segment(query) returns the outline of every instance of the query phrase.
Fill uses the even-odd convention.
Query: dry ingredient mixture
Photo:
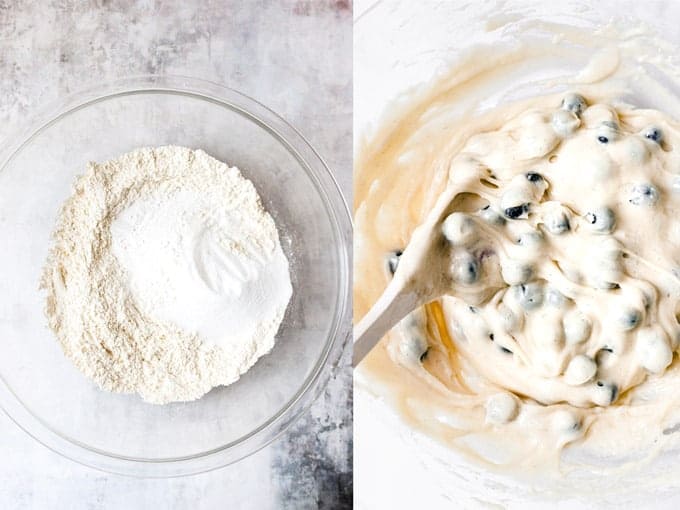
[[[40,286],[47,290],[47,318],[64,352],[82,372],[108,391],[139,394],[145,401],[158,404],[197,399],[216,386],[232,384],[271,348],[292,293],[287,260],[282,250],[275,222],[262,206],[255,187],[235,169],[198,150],[169,146],[137,150],[105,163],[91,163],[61,210]]]

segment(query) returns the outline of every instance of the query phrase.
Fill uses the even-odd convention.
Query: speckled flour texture
[[[235,168],[231,168],[199,150],[171,146],[138,150],[101,164],[91,163],[61,210],[40,285],[47,291],[46,310],[48,321],[66,355],[84,373],[105,390],[138,394],[147,402],[159,404],[197,399],[215,386],[232,384],[274,345],[274,340],[292,292],[287,261],[282,252],[275,223],[263,208],[254,186]]]

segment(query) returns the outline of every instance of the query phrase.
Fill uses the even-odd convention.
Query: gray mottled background
[[[185,75],[214,81],[239,90],[263,102],[301,130],[327,161],[349,200],[351,185],[352,45],[351,36],[352,0],[316,0],[170,1],[48,0],[38,1],[0,0],[0,141],[12,133],[37,108],[77,89],[123,76],[156,73]],[[11,509],[119,509],[213,508],[254,509],[350,508],[352,492],[352,454],[351,371],[347,352],[343,366],[314,407],[277,442],[238,464],[207,474],[168,480],[140,480],[102,473],[66,460],[44,448],[18,429],[4,414],[0,414],[0,507]]]

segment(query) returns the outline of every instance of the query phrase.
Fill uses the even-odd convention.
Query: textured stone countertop
[[[298,128],[328,162],[349,202],[351,190],[352,43],[351,36],[352,13],[351,0],[262,0],[187,2],[176,0],[0,0],[0,141],[12,133],[34,109],[78,89],[118,77],[152,73],[182,75],[210,80],[237,89],[263,102]],[[237,464],[205,474],[167,480],[137,479],[103,473],[72,462],[39,445],[0,412],[0,507],[10,509],[134,509],[199,508],[266,509],[350,508],[352,491],[352,456],[351,369],[347,352],[342,369],[310,411],[275,443]]]

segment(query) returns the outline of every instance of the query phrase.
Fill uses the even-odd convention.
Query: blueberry
[[[659,193],[655,186],[648,184],[635,184],[631,190],[630,195],[629,202],[634,205],[651,206],[655,205],[658,201],[659,197]]]
[[[668,337],[663,330],[656,328],[645,328],[637,331],[635,351],[637,355],[639,364],[649,372],[657,374],[662,373],[671,363],[673,359],[673,351],[670,346]]]
[[[486,416],[485,422],[495,425],[501,425],[509,422],[515,419],[519,411],[519,405],[516,397],[509,393],[504,392],[490,396],[485,404]]]
[[[479,277],[479,265],[476,259],[471,254],[467,253],[456,258],[453,263],[452,272],[454,280],[459,283],[468,285],[474,283]]]
[[[476,261],[471,261],[464,266],[464,274],[460,279],[466,283],[473,283],[477,279],[478,275],[478,265]]]
[[[587,213],[585,216],[586,221],[590,224],[592,229],[596,232],[601,233],[611,233],[615,227],[616,219],[613,211],[608,207],[600,207]]]
[[[543,291],[540,285],[535,283],[527,283],[512,287],[514,288],[515,297],[521,306],[527,310],[531,310],[540,306],[543,301]]]
[[[597,130],[597,139],[599,143],[606,144],[615,141],[621,136],[620,127],[616,121],[609,120],[601,122]]]
[[[592,326],[590,319],[578,310],[573,310],[566,313],[562,320],[565,337],[566,342],[573,345],[583,342],[591,336]]]
[[[578,386],[591,380],[595,375],[597,371],[597,363],[591,358],[582,354],[576,356],[571,359],[564,374],[564,378],[566,383],[573,386]]]
[[[632,309],[628,309],[618,318],[618,322],[621,328],[625,331],[631,330],[640,324],[642,318],[642,314],[638,310]]]
[[[526,177],[529,182],[535,183],[540,181],[544,179],[543,178],[540,174],[534,172],[530,172],[526,174]]]
[[[609,385],[610,393],[611,397],[610,398],[610,402],[613,403],[616,399],[618,395],[618,388],[616,385],[612,384]]]
[[[565,409],[559,409],[552,413],[551,419],[554,429],[564,434],[572,435],[581,430],[581,421],[580,417],[572,412]]]
[[[593,401],[596,405],[603,406],[607,406],[612,404],[616,399],[618,395],[618,386],[612,383],[608,383],[600,380],[596,382],[595,389],[593,396]]]
[[[654,142],[659,143],[663,140],[663,133],[660,128],[653,126],[644,129],[644,137]]]
[[[565,216],[559,220],[553,223],[550,223],[547,225],[549,232],[555,235],[560,235],[570,230],[570,225],[569,221]]]
[[[574,113],[566,110],[558,110],[551,115],[551,124],[555,133],[560,137],[566,138],[573,134],[577,130],[580,125],[579,117]]]
[[[545,219],[544,225],[549,232],[554,235],[560,235],[570,230],[570,224],[569,219],[564,211],[560,211],[548,215]]]
[[[561,108],[571,112],[578,116],[580,116],[587,106],[587,103],[584,97],[579,94],[573,93],[568,93],[563,99],[561,104]]]
[[[397,269],[400,257],[404,253],[400,250],[396,250],[389,255],[388,262],[388,268],[391,274],[394,275]]]
[[[442,232],[446,239],[453,245],[465,245],[474,242],[476,238],[476,229],[474,221],[466,214],[458,212],[455,212],[447,216],[442,225]]]
[[[423,356],[425,356],[429,348],[427,341],[422,334],[404,334],[399,343],[399,349],[403,357],[411,362],[424,359]]]
[[[527,214],[529,210],[529,204],[525,203],[517,206],[506,208],[504,212],[506,217],[510,219],[518,219]]]

